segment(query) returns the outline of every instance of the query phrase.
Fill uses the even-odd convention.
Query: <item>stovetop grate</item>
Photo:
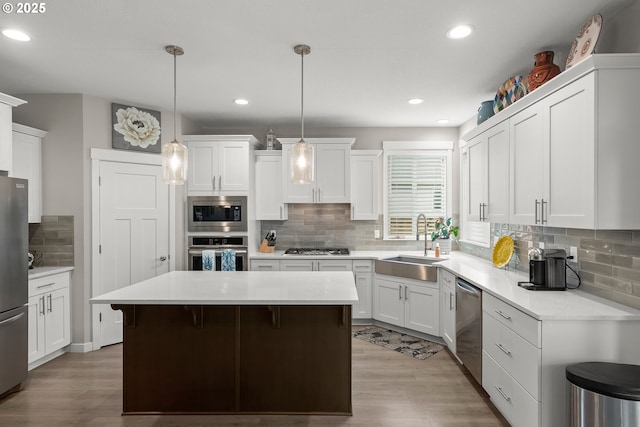
[[[287,248],[284,253],[286,255],[349,255],[350,253],[349,248]]]

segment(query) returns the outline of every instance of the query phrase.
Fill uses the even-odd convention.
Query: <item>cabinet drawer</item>
[[[455,275],[448,271],[443,269],[444,268],[439,268],[438,271],[438,275],[439,279],[443,285],[448,287],[451,289],[455,289]]]
[[[485,292],[483,295],[483,310],[500,322],[515,332],[536,347],[540,349],[541,343],[541,329],[539,321]]]
[[[251,271],[280,271],[280,262],[277,260],[251,260]]]
[[[483,367],[482,386],[490,396],[491,400],[509,422],[513,426],[539,426],[540,412],[541,408],[540,403],[530,395],[505,371],[492,358],[488,353],[483,352]]]
[[[539,399],[540,395],[539,387],[540,381],[540,350],[484,311],[483,316],[483,349],[534,398]]]
[[[63,288],[70,286],[70,274],[66,272],[37,278],[33,279],[29,279],[29,297]]]
[[[357,273],[372,272],[373,270],[373,261],[369,260],[353,260],[353,271]]]
[[[352,260],[318,260],[318,266],[317,271],[353,271]]]

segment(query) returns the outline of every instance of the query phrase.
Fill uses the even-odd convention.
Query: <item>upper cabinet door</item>
[[[189,141],[188,146],[188,188],[190,192],[195,191],[214,192],[214,187],[213,178],[218,175],[217,145],[206,141]]]
[[[510,220],[509,209],[509,194],[510,188],[509,181],[509,126],[506,120],[487,131],[487,205],[484,211],[484,220],[494,223],[508,223]]]
[[[248,191],[249,187],[249,147],[246,142],[230,141],[226,141],[219,144],[219,167],[218,186],[219,190],[232,192],[239,191]]]
[[[47,133],[40,130],[17,124],[13,124],[12,145],[13,169],[10,175],[17,178],[27,179],[29,187],[28,196],[28,219],[29,223],[40,223],[42,214],[42,186],[41,147],[42,139]]]
[[[351,153],[351,220],[377,220],[379,215],[379,167],[381,151],[365,150],[353,150]]]
[[[543,164],[545,145],[543,135],[543,124],[542,109],[538,102],[509,119],[510,147],[510,172],[512,188],[510,194],[510,222],[517,224],[532,225],[541,224],[540,211],[543,195]]]
[[[0,102],[0,171],[3,171],[12,172],[12,106]]]
[[[346,144],[316,144],[316,178],[317,182],[316,195],[316,203],[350,203],[350,146]]]
[[[468,168],[467,183],[469,191],[467,208],[467,218],[471,221],[483,221],[487,203],[487,146],[486,135],[483,134],[469,142],[468,153]]]
[[[542,102],[545,109],[546,123],[545,136],[548,136],[548,151],[546,151],[545,166],[543,173],[545,189],[544,224],[558,227],[593,228],[595,224],[595,144],[595,77],[592,73],[559,90]]]
[[[282,201],[282,156],[280,151],[269,151],[256,154],[255,193],[256,193],[256,220],[282,220],[287,219],[287,206]]]

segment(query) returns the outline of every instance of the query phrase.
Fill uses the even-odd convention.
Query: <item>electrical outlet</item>
[[[374,237],[375,239],[379,239],[380,237],[380,230],[376,229],[375,231],[374,229]]]
[[[573,246],[570,246],[570,254],[568,254],[572,257],[571,262],[576,263],[578,262],[578,254],[577,247]]]

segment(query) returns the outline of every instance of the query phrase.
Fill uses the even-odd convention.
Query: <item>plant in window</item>
[[[435,223],[435,231],[431,233],[431,240],[434,241],[439,238],[442,239],[449,239],[453,235],[457,239],[459,232],[459,227],[452,225],[452,218],[450,217],[445,220],[445,219],[441,217]]]

